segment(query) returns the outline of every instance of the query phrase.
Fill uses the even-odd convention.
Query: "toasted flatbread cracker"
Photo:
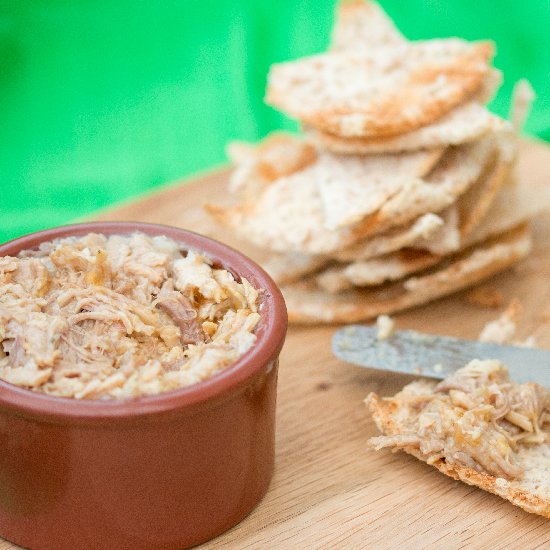
[[[428,171],[441,153],[436,151],[419,151],[395,158],[391,155],[370,158],[360,157],[340,157],[320,152],[315,161],[303,169],[289,175],[283,176],[263,186],[258,196],[250,192],[253,199],[232,207],[222,207],[207,205],[207,211],[221,223],[235,230],[239,236],[257,245],[274,251],[322,254],[336,250],[356,241],[361,235],[355,236],[355,227],[346,227],[334,232],[328,225],[325,211],[319,192],[320,185],[332,181],[345,187],[351,179],[358,182],[358,187],[372,185],[373,194],[369,198],[369,210],[375,210],[385,204],[389,189],[396,191],[402,186],[402,174],[421,174]],[[381,178],[390,171],[395,174],[385,185]],[[441,192],[447,194],[446,186]],[[248,188],[255,187],[252,182]]]
[[[482,104],[486,104],[494,98],[503,81],[503,76],[502,72],[494,67],[490,67],[489,71],[483,80],[480,87],[473,96],[474,100]]]
[[[487,213],[497,194],[503,186],[512,169],[515,156],[512,152],[515,148],[515,140],[512,133],[507,136],[501,133],[496,139],[497,147],[493,164],[482,173],[479,181],[468,189],[460,198],[457,203],[460,220],[460,233],[463,241],[477,227]]]
[[[417,248],[421,248],[424,242],[435,243],[448,241],[451,239],[457,243],[453,250],[458,249],[460,241],[457,223],[453,225],[446,212],[442,217],[431,213],[422,216],[406,227],[394,228],[385,234],[377,236],[342,250],[330,255],[311,255],[296,253],[289,253],[285,254],[256,250],[252,253],[252,257],[267,271],[278,284],[282,285],[294,282],[304,277],[320,271],[327,266],[336,262],[345,263],[362,260],[379,259],[384,256],[403,248],[418,244]],[[451,206],[451,210],[456,212],[456,208]],[[445,250],[449,250],[448,243]],[[437,238],[433,235],[437,232]]]
[[[278,170],[284,173],[289,173],[296,170],[296,157],[299,157],[310,147],[297,135],[282,131],[276,131],[271,133],[257,143],[252,143],[236,140],[229,142],[226,148],[226,153],[231,162],[235,165],[238,165],[256,161],[262,161],[272,164],[274,170]]]
[[[357,286],[372,286],[387,281],[393,281],[436,265],[446,255],[477,244],[487,239],[505,232],[533,218],[544,210],[550,210],[550,190],[535,195],[524,183],[516,188],[510,187],[501,191],[492,205],[482,223],[470,233],[461,237],[457,222],[457,216],[453,216],[457,209],[452,207],[443,225],[446,231],[437,232],[427,239],[420,239],[391,253],[363,259],[351,258],[349,264],[330,267],[316,276],[318,286],[329,292],[337,292]],[[441,234],[445,235],[446,232],[454,237],[437,238]],[[314,271],[319,271],[323,265],[318,263]],[[361,242],[354,246],[358,251]],[[445,238],[451,241],[445,244]]]
[[[228,158],[234,165],[243,164],[256,159],[259,146],[248,142],[237,140],[232,140],[226,146],[225,151]],[[276,134],[273,132],[272,136]]]
[[[401,155],[355,156],[343,157],[328,153],[316,152],[312,145],[297,136],[278,132],[270,135],[255,146],[241,142],[234,142],[227,150],[237,166],[231,175],[229,185],[230,192],[241,196],[246,200],[254,200],[264,191],[267,186],[281,178],[304,170],[302,178],[311,178],[311,172],[303,169],[318,163],[325,176],[318,181],[321,186],[332,189],[335,194],[345,196],[345,189],[353,189],[353,182],[357,187],[369,189],[369,199],[372,211],[379,207],[387,196],[406,178],[420,177],[430,172],[443,154],[444,148],[416,151]],[[296,186],[301,183],[296,177]]]
[[[259,263],[264,268],[277,284],[282,285],[294,282],[320,269],[330,262],[330,259],[324,256],[315,256],[296,253],[290,253],[284,254],[259,251],[253,255],[253,259]]]
[[[516,480],[509,480],[492,474],[479,471],[458,461],[446,461],[443,457],[439,458],[428,452],[424,453],[415,445],[399,445],[403,451],[435,467],[442,473],[456,480],[461,481],[499,496],[527,511],[550,518],[550,500],[548,496],[550,489],[548,482],[548,471],[550,467],[550,448],[546,442],[533,445],[522,445],[515,454],[515,463],[524,470],[522,477]],[[407,432],[407,428],[417,418],[426,402],[424,397],[434,392],[436,381],[420,380],[408,385],[393,398],[383,398],[373,393],[369,394],[365,401],[379,430],[385,435],[398,437]]]
[[[410,245],[416,248],[424,249],[436,254],[444,255],[459,249],[468,247],[509,230],[534,218],[545,211],[550,211],[550,187],[539,186],[535,191],[530,183],[520,180],[517,184],[504,186],[499,190],[482,220],[467,234],[460,235],[458,217],[454,220],[452,216],[445,217],[443,226],[450,235],[450,246],[438,241],[439,233],[435,233],[430,237]],[[456,207],[452,207],[448,213],[456,212]],[[453,232],[458,237],[457,241],[452,237]]]
[[[263,266],[277,283],[281,285],[291,283],[320,270],[335,262],[344,263],[378,258],[404,248],[414,246],[419,249],[427,249],[426,243],[434,244],[434,248],[439,249],[436,243],[452,241],[453,245],[445,244],[445,251],[459,249],[460,239],[457,224],[453,224],[447,212],[442,217],[431,213],[422,216],[407,226],[393,228],[386,233],[371,238],[329,255],[311,255],[296,253],[289,253],[285,254],[265,252],[257,250],[252,253],[252,257]],[[456,208],[450,207],[452,211],[456,212]]]
[[[410,245],[441,230],[444,223],[443,218],[434,214],[425,214],[406,227],[394,228],[386,234],[378,236],[358,244],[356,248],[350,247],[331,255],[311,255],[296,253],[281,254],[257,249],[252,252],[252,256],[272,277],[279,285],[291,283],[322,269],[335,261],[344,262],[353,261],[357,258],[367,259],[389,253]]]
[[[313,127],[344,137],[385,136],[400,134],[434,122],[474,93],[480,86],[489,69],[488,63],[493,56],[494,48],[490,42],[469,43],[456,38],[399,44],[370,50],[331,52],[272,66],[268,79],[267,102]]]
[[[550,188],[541,186],[534,187],[528,182],[520,181],[516,187],[510,186],[504,187],[498,194],[481,224],[469,235],[464,240],[461,246],[469,246],[474,243],[482,241],[493,235],[507,231],[511,228],[527,221],[546,211],[550,211]]]
[[[331,256],[334,260],[341,262],[346,262],[358,260],[365,260],[390,253],[405,247],[410,247],[419,242],[430,241],[443,230],[446,221],[439,215],[428,213],[405,225],[392,228],[386,232],[358,242],[348,247],[334,252]]]
[[[470,286],[516,263],[527,255],[531,248],[530,233],[524,225],[474,248],[461,253],[433,272],[401,282],[369,289],[356,289],[345,291],[339,294],[328,294],[319,289],[313,279],[282,287],[286,302],[290,321],[296,323],[349,323],[370,319],[382,314],[389,314],[423,304]]]
[[[364,211],[363,204],[368,204],[369,188],[356,185],[350,179],[337,196],[333,193],[325,193],[321,182],[321,195],[327,227],[332,228],[343,227],[357,220],[355,227],[355,236],[362,238],[381,233],[394,226],[404,224],[424,213],[440,211],[448,207],[476,181],[489,161],[495,146],[491,138],[486,138],[473,143],[450,148],[432,172],[423,179],[417,178],[404,181],[393,194],[389,195],[382,206],[372,214]]]
[[[324,215],[317,183],[318,178],[323,177],[323,171],[316,165],[307,169],[311,172],[312,178],[303,179],[300,173],[281,178],[267,188],[255,201],[228,207],[209,204],[205,204],[206,211],[219,223],[233,230],[239,238],[252,243],[261,248],[284,253],[292,251],[310,254],[322,254],[339,248],[357,240],[351,228],[338,232],[329,230],[324,227]]]
[[[376,286],[389,281],[396,281],[402,279],[408,275],[431,267],[441,261],[442,257],[421,250],[409,249],[403,249],[391,254],[373,259],[353,262],[347,265],[339,265],[331,267],[321,272],[315,279],[319,288],[331,293],[338,293],[356,287]]]
[[[358,223],[335,231],[328,228],[326,212],[327,205],[335,209],[339,205],[341,214],[347,215],[345,205],[351,204],[349,211],[355,211],[359,201],[341,201],[336,196],[332,205],[328,199],[322,200],[319,190],[319,182],[326,180],[328,163],[316,162],[297,173],[280,178],[271,184],[255,201],[231,207],[207,206],[207,210],[221,223],[235,230],[240,237],[261,247],[280,252],[298,252],[302,254],[333,255],[345,261],[356,253],[355,259],[371,257],[389,252],[392,245],[408,246],[407,240],[412,234],[405,228],[398,228],[396,234],[390,233],[388,239],[383,234],[392,227],[403,225],[431,211],[438,211],[455,202],[457,196],[464,192],[481,171],[484,163],[492,151],[490,139],[453,149],[430,174],[427,182],[421,181],[419,185],[406,185],[387,200],[381,195],[381,208]],[[441,242],[434,239],[431,247],[427,244],[415,246],[419,248],[426,248],[435,253],[443,253]],[[446,245],[452,244],[445,251],[452,250],[453,228],[449,221],[445,228]],[[365,239],[374,239],[374,235],[381,235],[382,239],[371,243]],[[359,243],[355,249],[346,249],[355,243]],[[405,236],[399,234],[404,229]]]
[[[479,235],[474,234],[473,239],[468,238],[480,225],[487,224],[489,228],[493,225],[492,218],[501,214],[492,212],[491,207],[502,189],[507,187],[511,177],[516,155],[516,142],[514,136],[510,131],[495,133],[496,149],[494,159],[487,164],[478,180],[464,193],[459,197],[457,201],[447,212],[443,229],[431,237],[415,243],[414,247],[424,249],[436,254],[445,255],[495,234],[502,232],[534,216],[534,209],[530,209],[532,215],[529,215],[529,209],[519,208],[514,216],[502,215],[497,230],[488,230],[481,239]],[[525,198],[533,193],[524,184],[519,191],[522,196],[522,204],[526,202]],[[502,197],[506,200],[510,199],[510,193],[504,193]],[[539,211],[543,210],[546,206],[542,206]]]
[[[358,262],[364,260],[379,259],[403,248],[415,248],[428,251],[435,255],[446,255],[461,248],[468,247],[509,230],[535,217],[544,211],[550,210],[550,188],[542,187],[533,190],[531,184],[520,180],[517,186],[507,186],[500,190],[490,208],[481,222],[471,234],[461,239],[459,231],[457,209],[455,205],[441,215],[429,214],[423,215],[408,226],[393,228],[386,233],[362,241],[327,256],[319,256],[299,254],[276,254],[260,249],[251,249],[247,252],[270,273],[279,284],[287,284],[319,271],[335,261],[342,263]]]
[[[499,191],[504,187],[510,176],[515,158],[516,146],[514,136],[510,131],[494,134],[496,148],[491,159],[485,166],[476,182],[468,188],[446,212],[443,229],[431,237],[417,242],[413,247],[427,250],[435,254],[445,255],[464,247],[468,236],[483,222]],[[518,221],[501,228],[500,232],[518,224]],[[470,246],[473,242],[479,242],[479,237],[473,241],[469,241]]]
[[[421,189],[425,184],[419,179],[428,174],[442,157],[444,150],[440,149],[424,150],[399,155],[357,156],[343,157],[325,153],[320,156],[319,161],[325,163],[324,177],[318,180],[319,189],[324,207],[326,225],[330,230],[351,225],[384,208],[386,204],[408,188]]]
[[[483,270],[486,274],[482,278],[501,270],[495,267],[501,265],[508,266],[527,255],[532,247],[531,234],[527,225],[522,225],[506,233],[493,237],[487,246],[482,245],[474,246],[470,253],[466,252],[467,259],[452,263],[449,269],[438,270],[431,274],[408,279],[403,284],[407,290],[420,295],[429,296],[435,289],[446,290],[445,294],[456,291],[455,281],[453,281],[453,274],[462,279],[460,289],[465,285],[470,286],[480,280],[479,269]]]
[[[316,146],[341,154],[365,154],[392,153],[468,143],[486,135],[491,132],[500,131],[509,127],[509,123],[503,119],[489,112],[486,108],[475,101],[469,101],[458,106],[431,124],[397,136],[382,138],[345,138],[311,128],[305,130],[306,135]]]
[[[517,208],[508,212],[508,217],[504,212],[497,225],[489,219],[485,230],[473,233],[473,238],[466,239],[466,235],[461,235],[456,206],[450,207],[443,226],[445,230],[441,230],[430,239],[418,240],[411,246],[402,248],[391,253],[369,259],[355,260],[345,265],[332,266],[316,275],[316,281],[320,288],[333,293],[356,287],[373,286],[389,281],[395,281],[438,264],[448,255],[462,248],[469,247],[512,228],[530,219],[534,214],[533,206],[526,199],[516,198],[519,193],[510,191],[504,194],[499,203],[510,201],[517,203]],[[480,191],[478,197],[480,204],[485,198]],[[315,269],[320,270],[320,263]]]
[[[317,154],[313,146],[295,136],[281,132],[274,132],[256,145],[249,144],[244,142],[231,142],[227,148],[227,154],[236,166],[229,179],[229,192],[239,195],[246,200],[253,200],[262,193],[269,184],[279,178],[301,170],[316,161]]]
[[[401,34],[392,21],[381,8],[378,3],[370,0],[350,0],[340,2],[337,8],[335,22],[332,32],[330,49],[336,51],[370,48],[393,44],[398,44],[406,41],[405,37]]]

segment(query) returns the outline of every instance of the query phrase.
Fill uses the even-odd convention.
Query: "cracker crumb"
[[[537,343],[536,338],[534,334],[532,334],[523,340],[514,342],[514,345],[521,347],[530,348],[535,348],[537,347]]]
[[[489,308],[498,308],[502,306],[504,302],[504,295],[500,290],[489,287],[476,287],[466,295],[467,302],[471,304]]]
[[[395,324],[393,320],[390,316],[386,315],[381,315],[377,317],[376,323],[378,330],[377,336],[377,340],[381,341],[389,339],[393,335],[395,328]]]
[[[513,299],[499,318],[486,324],[480,334],[478,339],[482,342],[505,343],[511,343],[517,329],[517,324],[522,312],[522,306],[518,299]]]
[[[433,366],[433,371],[437,373],[441,373],[443,370],[443,365],[440,363],[437,364]]]
[[[534,89],[526,79],[520,79],[514,86],[512,97],[512,104],[510,112],[510,117],[513,126],[516,132],[520,133],[524,125],[530,111],[531,106],[536,96]]]

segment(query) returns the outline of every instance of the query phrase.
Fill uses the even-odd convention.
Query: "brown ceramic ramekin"
[[[238,252],[218,242],[184,230],[158,225],[110,222],[66,226],[31,234],[0,246],[0,256],[13,255],[55,238],[90,233],[127,234],[137,230],[152,235],[165,235],[207,255],[236,276],[247,278],[255,288],[263,288],[256,344],[228,368],[199,384],[152,396],[122,400],[75,400],[31,392],[0,380],[0,535],[25,547],[35,549],[68,550],[181,549],[203,542],[225,531],[245,517],[265,493],[272,475],[274,462],[274,429],[278,356],[285,338],[287,318],[283,297],[271,279],[260,267]]]

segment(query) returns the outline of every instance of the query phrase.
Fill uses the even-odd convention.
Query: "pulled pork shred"
[[[370,438],[369,445],[375,449],[411,447],[418,449],[430,465],[440,460],[472,468],[478,471],[509,480],[520,479],[524,470],[515,462],[515,455],[520,446],[541,444],[548,441],[548,433],[543,430],[550,420],[550,392],[536,383],[519,384],[510,380],[507,369],[497,360],[475,360],[438,384],[426,381],[413,382],[393,397],[386,400],[394,403],[397,411],[393,418],[397,427],[396,434]]]
[[[170,390],[200,382],[231,364],[252,346],[256,338],[254,330],[260,318],[258,311],[258,291],[244,278],[239,284],[227,270],[214,268],[206,256],[191,250],[185,252],[180,244],[164,236],[151,237],[141,233],[107,236],[91,233],[82,237],[72,237],[44,243],[36,251],[24,251],[17,257],[0,257],[0,377],[9,382],[32,390],[65,397],[102,399],[136,397]]]

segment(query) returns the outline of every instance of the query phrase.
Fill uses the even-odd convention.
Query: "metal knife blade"
[[[378,331],[376,326],[350,325],[339,330],[334,334],[332,342],[333,353],[340,359],[360,366],[408,374],[413,374],[440,379],[444,378],[474,359],[498,359],[508,368],[511,378],[519,383],[533,381],[550,388],[550,351],[546,350],[480,342],[445,336],[431,335],[409,330],[397,331],[386,340],[377,340]]]

